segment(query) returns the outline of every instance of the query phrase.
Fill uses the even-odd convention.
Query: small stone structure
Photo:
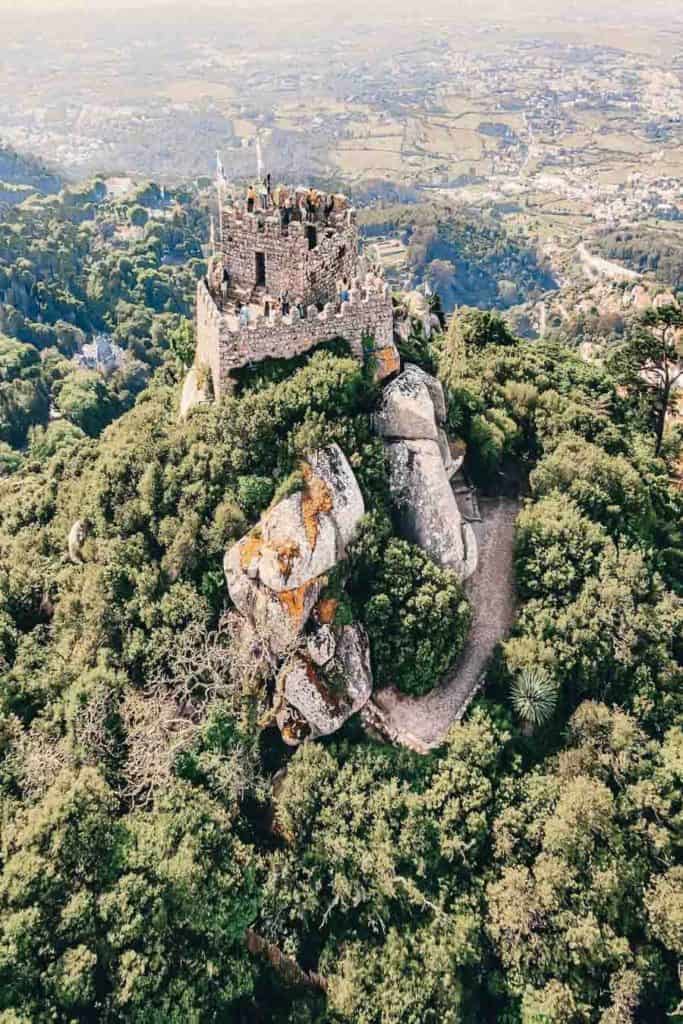
[[[222,208],[218,250],[212,258],[207,277],[198,283],[197,295],[197,340],[196,365],[210,368],[215,396],[219,398],[231,390],[231,373],[243,366],[269,358],[292,358],[336,337],[346,339],[356,357],[363,360],[364,338],[372,339],[379,380],[401,369],[393,337],[393,307],[389,290],[380,273],[369,273],[365,260],[360,257],[355,213],[344,196],[314,193],[315,205],[305,205],[311,190],[278,190],[276,196],[265,197],[265,209],[250,210],[246,201],[236,200]]]
[[[79,367],[88,370],[96,370],[106,377],[122,367],[124,359],[124,352],[122,348],[114,343],[109,335],[100,333],[94,335],[91,343],[83,344],[78,352],[74,355],[73,360]]]

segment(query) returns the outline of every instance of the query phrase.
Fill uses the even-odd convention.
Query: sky
[[[140,9],[147,10],[155,6],[180,6],[181,0],[0,0],[0,10],[15,13],[36,11],[81,10],[85,13],[99,10],[105,12]],[[595,0],[483,0],[476,0],[476,6],[485,9],[487,13],[495,17],[496,13],[507,16],[516,12],[539,12],[543,10],[555,13],[562,11],[569,15],[596,12]],[[654,11],[660,14],[669,11],[673,14],[680,12],[681,0],[604,0],[596,7],[604,9],[611,7],[618,9],[625,15],[630,12],[643,14]],[[291,0],[201,0],[201,5],[212,5],[228,11],[236,6],[254,8],[277,8],[284,10],[291,5]],[[458,8],[473,7],[475,0],[428,0],[421,6],[429,8],[432,13],[457,15]],[[183,0],[183,6],[187,6],[187,0]]]

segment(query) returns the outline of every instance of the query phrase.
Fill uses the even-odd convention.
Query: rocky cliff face
[[[440,565],[452,569],[464,578],[476,568],[476,546],[473,533],[463,521],[450,482],[450,477],[455,469],[445,431],[446,407],[443,390],[439,381],[416,366],[407,364],[403,373],[384,389],[375,420],[376,430],[385,440],[389,465],[390,487],[404,536],[421,547]]]
[[[198,371],[196,367],[192,367],[188,372],[184,380],[181,396],[179,418],[182,422],[186,419],[193,408],[200,404],[206,403],[209,399],[207,392],[206,387],[200,386]]]
[[[365,511],[363,499],[351,467],[337,444],[314,453],[303,466],[304,487],[269,510],[257,526],[226,552],[225,567],[228,590],[235,606],[269,650],[276,664],[280,665],[276,686],[274,713],[286,741],[292,743],[333,732],[368,700],[373,686],[366,636],[360,626],[337,628],[326,620],[325,608],[316,607],[330,571],[343,559]]]

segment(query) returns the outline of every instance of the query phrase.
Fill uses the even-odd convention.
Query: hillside
[[[201,401],[180,417],[183,382],[194,360],[193,295],[204,273],[209,198],[202,190],[141,185],[124,196],[100,179],[10,208],[0,222],[0,828],[0,1020],[15,1024],[73,1021],[268,1024],[547,1024],[662,1024],[678,1013],[683,889],[680,861],[683,734],[683,493],[674,480],[682,439],[670,423],[659,437],[662,394],[642,366],[676,360],[671,338],[683,315],[672,302],[640,325],[647,353],[624,331],[587,362],[561,340],[518,338],[497,312],[458,308],[447,331],[423,295],[393,296],[402,369],[379,381],[371,341],[355,356],[342,338],[286,361],[266,360],[246,367],[219,402],[203,379]],[[531,303],[547,290],[547,268],[493,224],[469,226],[405,208],[394,218],[421,268],[446,259],[469,284],[453,300],[507,307],[499,281],[508,278]],[[407,537],[406,522],[445,510],[459,513],[479,542],[484,571],[442,559],[445,528]],[[116,372],[78,366],[72,358],[101,333],[122,351]],[[315,706],[285,720],[293,671]],[[430,487],[399,492],[396,479],[428,463]],[[343,701],[369,683],[351,711]],[[417,720],[422,744],[406,741]]]
[[[62,184],[60,177],[39,160],[34,157],[20,154],[10,147],[0,144],[0,203],[11,203],[20,202],[33,192],[52,193],[58,191]]]
[[[556,285],[550,265],[539,257],[536,247],[519,232],[509,230],[504,220],[492,210],[483,218],[479,209],[455,210],[442,201],[416,204],[380,204],[362,211],[360,221],[365,237],[371,242],[377,239],[398,239],[403,247],[404,258],[393,268],[389,259],[386,269],[395,280],[403,285],[427,280],[440,297],[445,310],[449,312],[456,306],[463,305],[505,309],[521,302],[532,301]]]

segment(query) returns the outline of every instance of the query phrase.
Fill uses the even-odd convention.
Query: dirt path
[[[480,503],[482,522],[473,524],[479,546],[479,568],[465,586],[473,611],[472,625],[467,643],[454,667],[436,688],[422,698],[408,697],[392,687],[377,691],[362,713],[367,727],[422,754],[441,744],[452,724],[461,718],[481,685],[486,666],[497,644],[508,634],[514,618],[515,604],[513,566],[514,526],[520,504],[509,499],[482,499]]]
[[[589,272],[588,276],[593,279],[597,276],[602,276],[615,281],[629,280],[633,281],[640,280],[642,275],[621,265],[590,253],[583,242],[576,248],[585,270]]]

